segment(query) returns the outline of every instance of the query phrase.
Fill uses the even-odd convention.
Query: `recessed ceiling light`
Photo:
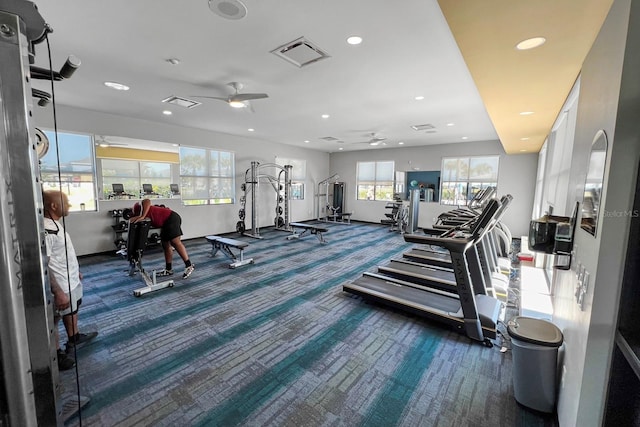
[[[519,114],[523,116],[527,115],[531,115],[535,113],[532,111],[524,111],[519,113]]]
[[[467,136],[464,136],[460,139],[465,140],[469,139],[468,138]]]
[[[423,100],[424,98],[424,96],[417,96],[413,99],[418,100]]]
[[[528,150],[524,149],[521,149],[520,152],[525,152]]]
[[[177,147],[180,145],[175,143],[173,144],[172,145],[172,146]]]
[[[330,117],[330,115],[328,114],[323,114],[321,117],[324,119],[326,119]]]
[[[126,91],[130,89],[130,87],[126,85],[120,83],[107,81],[108,82],[104,82],[104,85],[108,87],[113,89],[118,90]]]
[[[177,58],[167,58],[169,59],[164,60],[172,65],[176,65],[180,64],[180,60]]]
[[[311,141],[308,140],[304,140],[304,143],[308,143]]]
[[[447,123],[446,126],[450,127],[456,125],[453,123]]]
[[[254,132],[256,130],[252,128],[248,128],[249,133],[250,132]]]
[[[519,139],[522,141],[528,141],[529,139],[529,137],[524,137]]]
[[[520,42],[516,45],[516,49],[521,50],[525,50],[532,49],[538,47],[542,45],[547,41],[544,37],[534,37],[522,41]]]
[[[404,145],[404,142],[401,141],[397,143],[400,145]]]
[[[347,38],[347,43],[351,45],[357,45],[363,42],[362,37],[354,35]]]
[[[344,148],[343,147],[339,147],[339,149],[341,152]]]
[[[172,112],[168,110],[164,110],[162,113],[162,114],[167,115],[172,115]]]

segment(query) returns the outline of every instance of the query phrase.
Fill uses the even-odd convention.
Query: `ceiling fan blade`
[[[227,101],[227,103],[230,99],[231,98],[225,97],[221,97],[207,96],[197,95],[193,95],[192,98],[198,98],[211,99]]]
[[[264,93],[245,93],[241,94],[237,94],[233,95],[229,98],[231,102],[232,101],[239,101],[239,102],[251,100],[268,98],[268,95]]]

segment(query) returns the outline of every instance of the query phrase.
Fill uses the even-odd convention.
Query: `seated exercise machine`
[[[127,255],[130,265],[129,276],[134,276],[138,270],[146,286],[142,288],[133,291],[134,296],[138,297],[144,294],[155,291],[174,286],[174,280],[169,280],[158,283],[156,279],[156,271],[153,270],[151,276],[146,272],[142,266],[142,257],[147,241],[147,236],[151,225],[150,220],[147,219],[139,222],[130,223],[127,244]]]
[[[205,238],[212,246],[211,257],[215,257],[218,251],[220,251],[233,261],[229,266],[229,268],[234,268],[249,264],[254,263],[253,258],[243,259],[243,251],[249,244],[245,242],[213,235],[210,235]],[[239,258],[233,253],[232,248],[239,250]]]
[[[350,212],[341,212],[341,207],[334,207],[328,204],[326,208],[328,213],[326,217],[326,222],[342,223],[351,224],[350,220],[352,213]]]
[[[291,235],[287,236],[287,240],[296,239],[300,238],[305,236],[308,231],[311,234],[316,236],[321,243],[328,243],[324,238],[322,233],[329,232],[327,228],[315,225],[303,223],[293,222],[289,224],[292,231]],[[302,229],[302,232],[297,232],[296,229]]]
[[[407,242],[438,246],[450,252],[453,274],[456,284],[456,293],[428,287],[409,279],[400,279],[386,274],[365,272],[362,277],[343,286],[344,291],[381,303],[449,324],[472,339],[483,343],[490,348],[493,344],[491,340],[497,338],[497,322],[503,314],[503,304],[495,298],[486,294],[482,287],[482,273],[480,269],[480,262],[475,246],[494,225],[494,219],[501,205],[499,201],[492,198],[484,209],[473,228],[467,232],[457,231],[445,236],[430,236],[414,234],[405,234],[404,238]]]

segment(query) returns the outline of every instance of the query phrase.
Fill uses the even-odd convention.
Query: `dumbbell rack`
[[[127,240],[125,234],[128,230],[128,221],[123,219],[123,209],[116,209],[108,211],[108,212],[115,222],[111,227],[113,228],[115,236],[114,244],[115,244],[118,253],[126,253],[127,245]],[[160,244],[160,234],[156,231],[149,234],[147,241],[147,246],[154,246]]]
[[[108,212],[112,217],[115,223],[111,226],[113,229],[115,234],[115,238],[114,243],[118,251],[126,250],[127,245],[127,241],[122,235],[128,231],[128,221],[122,219],[123,217],[123,209],[115,209]]]

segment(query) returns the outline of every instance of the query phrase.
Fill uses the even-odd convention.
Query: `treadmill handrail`
[[[483,236],[490,228],[494,217],[502,204],[498,201],[492,198],[478,218],[468,237],[462,237],[432,236],[412,234],[405,234],[404,238],[406,242],[415,243],[436,245],[447,249],[454,252],[463,253],[473,244]],[[451,232],[457,232],[461,230],[453,230]]]

